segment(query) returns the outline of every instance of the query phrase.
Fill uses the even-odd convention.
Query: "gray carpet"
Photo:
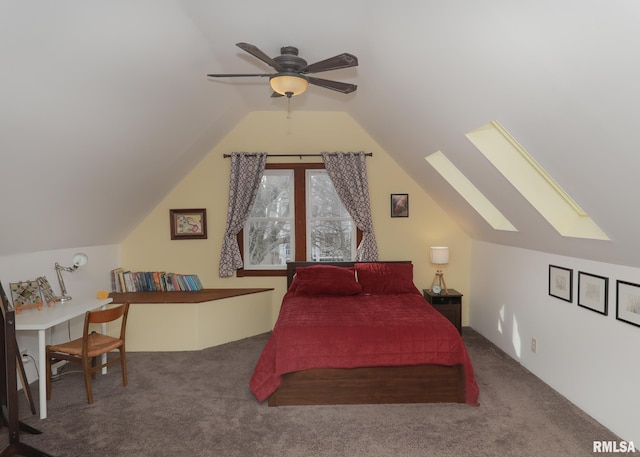
[[[197,352],[129,354],[129,387],[122,387],[119,367],[111,368],[109,374],[94,381],[94,404],[88,406],[81,375],[77,373],[64,374],[53,386],[52,400],[48,404],[49,417],[43,421],[27,412],[24,395],[20,394],[21,420],[43,431],[41,435],[20,434],[21,441],[58,457],[115,456],[368,456],[473,457],[494,456],[577,457],[592,456],[592,440],[616,440],[620,439],[559,395],[472,329],[464,328],[463,335],[475,368],[480,390],[480,407],[458,404],[283,407],[273,408],[257,403],[248,389],[248,380],[268,335],[261,335]],[[0,450],[8,443],[6,427],[0,430]],[[31,389],[37,397],[37,383]]]

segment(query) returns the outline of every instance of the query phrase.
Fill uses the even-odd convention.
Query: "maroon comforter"
[[[268,398],[279,386],[282,374],[314,368],[351,368],[367,366],[393,366],[430,364],[451,365],[463,364],[465,370],[466,390],[466,402],[477,406],[478,388],[471,363],[465,347],[456,328],[418,294],[333,296],[297,296],[289,291],[284,298],[280,313],[272,334],[259,359],[250,382],[250,388],[260,403]]]

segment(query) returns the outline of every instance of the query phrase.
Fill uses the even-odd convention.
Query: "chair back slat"
[[[89,323],[104,323],[111,322],[119,318],[125,314],[128,310],[129,303],[127,303],[122,305],[104,310],[88,311],[86,317]]]
[[[87,345],[88,341],[86,337],[89,333],[89,328],[90,324],[100,324],[112,322],[122,317],[120,332],[120,338],[124,341],[125,337],[127,317],[129,308],[129,303],[125,303],[121,305],[103,310],[88,311],[85,316],[84,329],[83,333],[85,338],[83,346]]]
[[[112,322],[124,315],[124,314],[129,308],[129,304],[125,303],[124,305],[116,306],[115,308],[103,309],[96,311],[87,311],[87,318],[90,324],[103,324],[107,322]]]

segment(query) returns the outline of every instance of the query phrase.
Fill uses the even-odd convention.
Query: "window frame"
[[[280,169],[293,170],[294,178],[294,231],[295,235],[294,242],[295,261],[306,261],[307,255],[307,235],[306,224],[307,220],[306,201],[306,194],[307,190],[306,181],[306,171],[310,169],[325,169],[324,163],[314,162],[306,163],[273,163],[265,165],[265,169]],[[286,269],[279,269],[249,270],[241,268],[235,271],[237,277],[285,276],[287,273]],[[240,253],[244,262],[244,229],[238,233],[237,237]],[[356,247],[359,245],[362,238],[362,233],[360,229],[356,227]]]

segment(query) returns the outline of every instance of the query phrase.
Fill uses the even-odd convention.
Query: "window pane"
[[[282,217],[288,217],[290,212],[290,203],[289,198],[292,179],[287,173],[286,175],[271,173],[266,170],[261,181],[261,185],[253,208],[250,214],[250,218],[259,217],[265,217],[269,218]]]
[[[356,248],[355,237],[355,225],[344,207],[326,170],[306,170],[307,188],[307,261],[354,261]]]
[[[248,225],[248,242],[249,252],[245,254],[245,263],[254,268],[268,268],[281,265],[285,265],[287,261],[291,261],[291,223],[284,221],[250,221]]]
[[[318,220],[310,222],[311,244],[310,261],[353,261],[354,229],[353,221],[347,220]]]
[[[350,217],[347,211],[338,196],[334,186],[327,172],[325,171],[314,171],[309,173],[308,178],[310,178],[309,188],[311,193],[309,201],[311,205],[310,214],[312,218],[321,218],[325,217],[334,218],[348,218]]]
[[[293,212],[293,174],[291,170],[266,170],[262,179],[256,200],[244,229],[244,269],[283,269],[288,261],[292,260],[294,253]]]

